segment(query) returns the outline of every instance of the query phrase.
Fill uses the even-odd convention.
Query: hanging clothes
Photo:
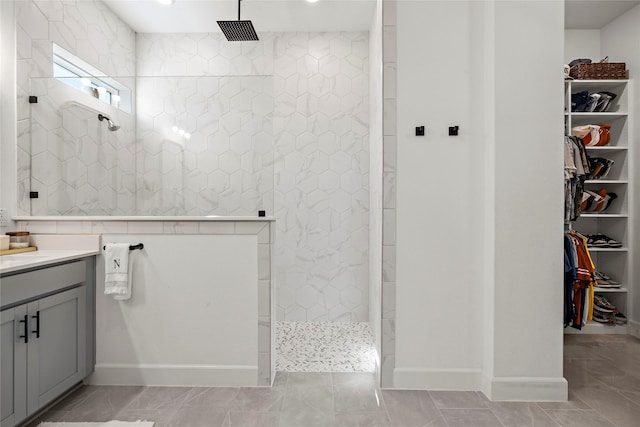
[[[564,240],[564,327],[569,326],[573,321],[575,314],[575,309],[573,301],[573,286],[576,280],[576,270],[574,256],[574,250],[573,245],[569,236],[565,233]]]
[[[592,319],[593,313],[595,274],[595,267],[587,247],[587,239],[575,231],[565,232],[565,281],[564,285],[565,293],[565,299],[564,303],[565,311],[565,326],[570,326],[580,330],[587,321]]]
[[[577,219],[580,215],[581,210],[580,207],[582,202],[584,190],[584,184],[591,171],[591,163],[582,139],[575,136],[565,136],[564,159],[565,183],[565,222],[566,224]]]

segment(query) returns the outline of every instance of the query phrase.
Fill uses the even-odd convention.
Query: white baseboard
[[[633,336],[637,338],[640,338],[640,322],[634,321],[629,321],[629,333]]]
[[[411,368],[395,368],[393,375],[393,389],[446,390],[478,391],[481,388],[482,374],[480,370],[470,369],[433,369]]]
[[[566,401],[568,397],[568,383],[564,378],[512,377],[491,379],[483,375],[481,370],[467,369],[423,369],[395,368],[394,373],[394,389],[450,390],[469,391],[482,391],[491,401]]]
[[[246,387],[257,386],[258,372],[258,366],[212,365],[155,365],[143,364],[139,365],[119,364],[96,364],[95,371],[85,382],[92,385],[127,385],[158,386],[196,386],[219,387]]]
[[[557,402],[567,401],[568,397],[568,382],[563,378],[549,377],[551,378],[525,377],[514,377],[492,378],[484,377],[482,389],[483,393],[492,401],[550,401]]]

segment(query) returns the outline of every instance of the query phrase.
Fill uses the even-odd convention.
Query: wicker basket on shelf
[[[584,80],[615,79],[627,79],[626,63],[608,63],[581,63],[573,66],[570,70],[570,76],[575,79]]]

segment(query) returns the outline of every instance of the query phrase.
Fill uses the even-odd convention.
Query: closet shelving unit
[[[565,131],[569,135],[572,127],[581,125],[611,123],[611,142],[605,146],[585,147],[590,157],[604,157],[614,160],[613,167],[605,179],[585,181],[585,189],[597,190],[604,188],[608,192],[615,192],[618,197],[604,213],[583,213],[572,225],[573,229],[583,234],[602,233],[622,243],[622,248],[588,248],[597,270],[605,273],[621,284],[621,288],[595,288],[596,294],[602,294],[628,318],[629,294],[631,279],[630,245],[631,205],[629,200],[634,190],[629,165],[633,148],[631,143],[630,130],[629,98],[631,99],[629,80],[565,80]],[[571,112],[571,94],[585,90],[590,93],[602,91],[614,92],[617,96],[607,112]],[[608,325],[590,321],[579,331],[569,327],[565,329],[566,333],[628,334],[628,325]]]

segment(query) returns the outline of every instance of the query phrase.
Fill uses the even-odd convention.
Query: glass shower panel
[[[30,104],[30,128],[25,131],[30,136],[19,141],[18,157],[29,155],[30,164],[30,181],[28,185],[28,192],[37,192],[37,198],[29,198],[31,215],[134,215],[136,206],[135,151],[135,134],[134,117],[101,102],[97,99],[61,82],[59,78],[40,78],[31,80],[31,91],[37,98],[37,103]],[[29,197],[26,191],[22,191],[22,197]],[[19,164],[26,163],[19,158]],[[26,183],[21,188],[27,189]]]
[[[32,78],[30,93],[38,98],[36,103],[30,104],[30,120],[19,129],[18,148],[18,193],[21,208],[32,215],[77,215],[238,216],[255,216],[263,209],[267,215],[274,215],[274,139],[273,135],[274,85],[272,76],[208,76],[204,77],[145,77],[117,78],[132,90],[133,115],[106,104],[90,92],[80,90],[56,78]],[[37,198],[29,198],[30,192],[37,192]]]
[[[137,103],[138,166],[139,180],[138,206],[140,215],[167,215],[190,216],[212,215],[227,216],[256,216],[259,210],[265,210],[268,215],[273,215],[273,142],[272,119],[274,105],[273,78],[269,76],[206,76],[202,77],[137,77]]]

